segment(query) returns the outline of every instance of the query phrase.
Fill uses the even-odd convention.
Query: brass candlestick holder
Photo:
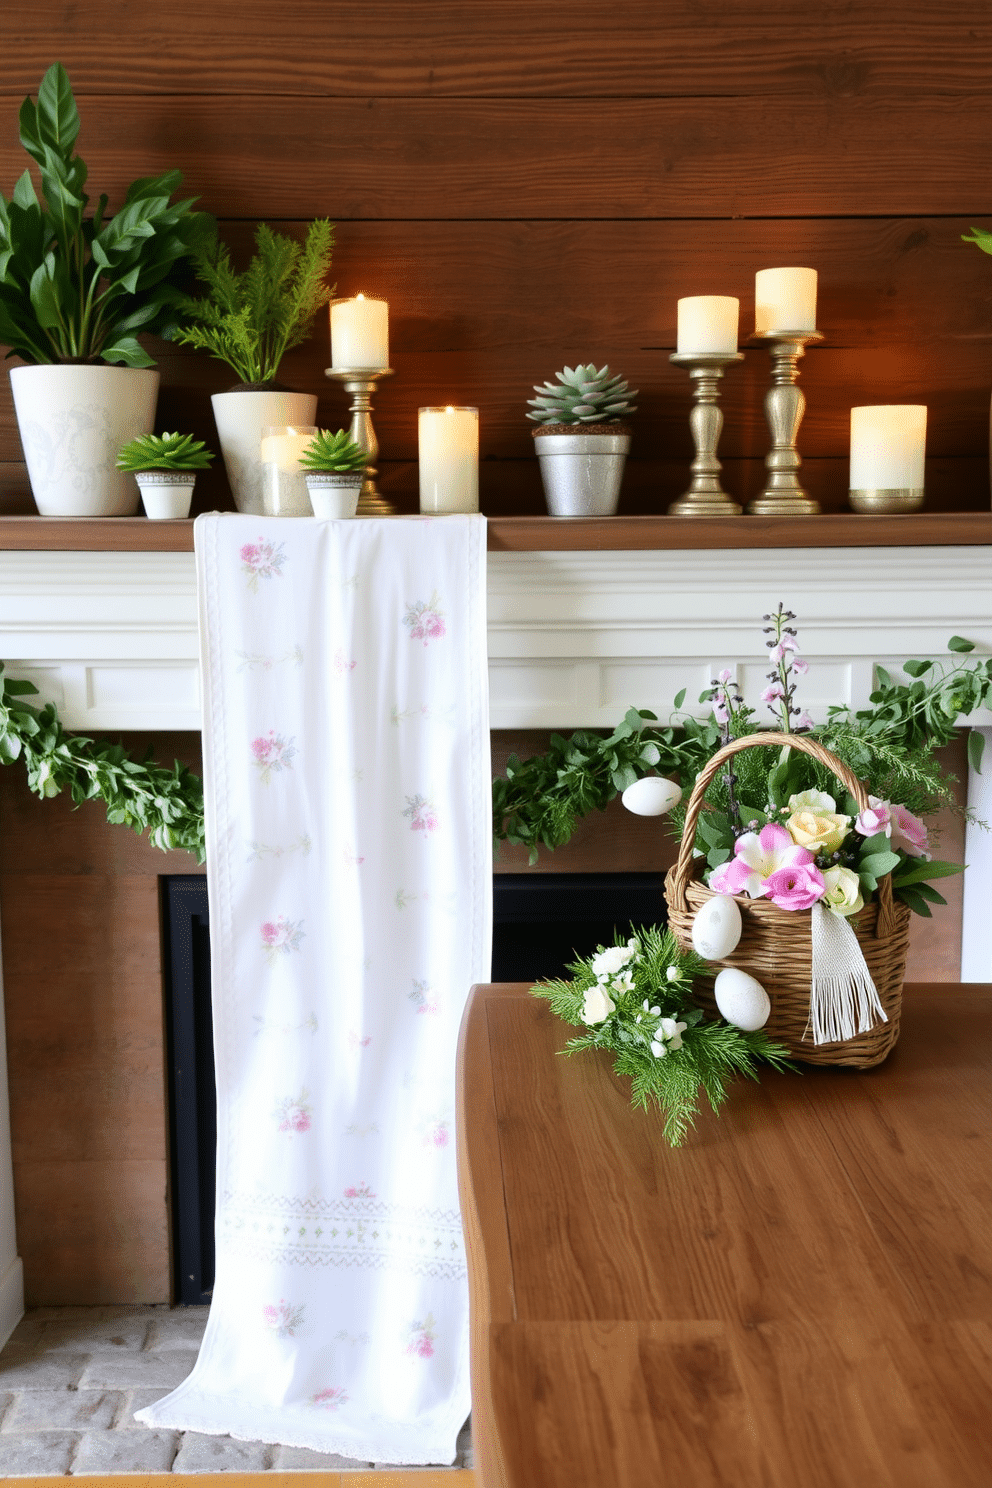
[[[719,383],[726,365],[744,360],[743,353],[676,353],[670,355],[672,364],[688,367],[695,403],[688,417],[697,453],[691,465],[692,479],[688,490],[668,507],[668,515],[686,517],[740,515],[743,508],[722,490],[720,479],[721,466],[716,451],[723,424],[723,414],[718,405]]]
[[[375,483],[379,448],[371,417],[371,399],[379,379],[394,374],[391,368],[336,369],[325,369],[325,376],[342,383],[346,392],[352,395],[350,410],[352,414],[349,437],[369,453],[356,512],[357,517],[387,516],[395,513],[396,507],[379,493]]]
[[[754,515],[783,516],[817,514],[821,509],[819,503],[805,492],[796,476],[802,462],[795,444],[806,405],[804,394],[796,384],[799,374],[798,360],[804,355],[806,344],[824,339],[822,333],[815,331],[776,331],[755,333],[757,339],[768,341],[772,364],[772,385],[765,397],[765,412],[773,443],[765,461],[768,476],[764,490],[745,507],[746,513]]]

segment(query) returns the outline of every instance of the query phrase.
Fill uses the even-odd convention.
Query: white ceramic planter
[[[317,401],[316,395],[290,392],[240,391],[213,395],[211,400],[223,458],[236,507],[243,513],[263,514],[263,473],[260,455],[262,432],[267,427],[315,424]]]
[[[326,520],[353,518],[356,512],[364,475],[363,471],[350,472],[310,472],[306,474],[306,483],[315,517]]]
[[[189,515],[195,482],[195,473],[162,471],[138,472],[135,477],[138,484],[146,515],[150,520],[186,519]]]
[[[134,515],[138,508],[138,492],[130,476],[116,469],[117,452],[124,443],[152,431],[159,383],[159,371],[102,365],[42,365],[13,368],[9,374],[21,440],[35,501],[41,515],[91,517]]]

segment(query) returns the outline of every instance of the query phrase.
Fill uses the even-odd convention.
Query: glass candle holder
[[[479,428],[477,408],[447,406],[443,408],[419,408],[419,449],[420,509],[422,513],[473,513],[479,510],[478,478]]]
[[[316,426],[308,425],[268,426],[263,429],[260,446],[260,457],[262,473],[262,507],[265,515],[287,517],[308,517],[313,515],[304,473],[299,464],[300,457],[317,432]]]

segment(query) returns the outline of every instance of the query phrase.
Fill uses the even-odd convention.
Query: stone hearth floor
[[[28,1312],[0,1354],[0,1477],[164,1473],[299,1471],[386,1469],[386,1465],[354,1460],[308,1450],[201,1434],[147,1428],[133,1421],[133,1413],[173,1390],[192,1370],[206,1322],[207,1307],[42,1307]],[[455,1467],[472,1467],[471,1443],[467,1424],[459,1437]]]

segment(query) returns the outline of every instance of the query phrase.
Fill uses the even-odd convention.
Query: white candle
[[[388,319],[388,303],[359,294],[355,298],[332,301],[330,307],[330,323],[332,370],[361,369],[385,369],[389,367]]]
[[[851,408],[850,489],[921,490],[925,484],[924,476],[927,411],[926,405],[881,405]]]
[[[739,299],[726,296],[695,296],[678,299],[677,353],[682,354],[736,354],[738,345]]]
[[[287,426],[276,433],[268,433],[262,437],[260,447],[260,459],[263,464],[273,464],[282,472],[296,472],[299,468],[299,459],[306,447],[312,440],[317,430],[313,429],[301,431]]]
[[[779,331],[815,331],[816,325],[817,271],[809,268],[786,267],[757,271],[755,278],[755,334]]]
[[[477,408],[420,408],[419,413],[419,447],[420,511],[436,513],[475,512],[479,511],[478,474],[479,430]]]

